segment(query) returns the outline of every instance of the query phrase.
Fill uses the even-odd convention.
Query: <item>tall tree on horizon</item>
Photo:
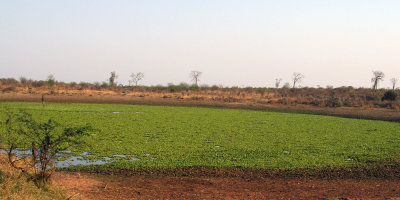
[[[110,73],[109,84],[111,87],[112,87],[116,85],[116,79],[119,77],[117,76],[115,71],[113,71]]]
[[[198,81],[200,81],[200,79],[199,79],[202,74],[202,72],[198,71],[192,71],[190,74],[190,75],[191,80],[196,84],[194,85],[198,86]]]
[[[295,74],[294,72],[292,77],[293,83],[293,87],[291,88],[295,88],[296,87],[296,83],[300,83],[304,77],[305,76],[300,73],[295,72]]]
[[[275,81],[275,88],[279,88],[280,84],[282,80],[282,78],[278,78],[280,79],[276,78]]]
[[[381,71],[373,71],[373,77],[371,79],[371,83],[372,81],[373,85],[372,89],[375,90],[379,87],[378,86],[379,81],[383,81],[383,79],[385,76],[383,72]]]
[[[129,79],[130,84],[131,82],[135,83],[135,86],[138,86],[138,82],[144,78],[144,73],[140,72],[136,73],[137,74],[133,73],[130,75],[131,79],[130,81]]]

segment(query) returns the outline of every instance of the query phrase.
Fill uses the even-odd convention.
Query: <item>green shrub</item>
[[[382,101],[389,100],[389,101],[393,101],[397,99],[397,93],[395,91],[391,90],[386,92],[385,92],[382,98]]]
[[[84,143],[82,139],[84,136],[88,136],[93,129],[89,125],[83,126],[63,127],[58,123],[51,119],[45,122],[35,120],[30,113],[21,111],[16,113],[12,112],[6,112],[6,120],[0,124],[5,128],[0,133],[0,148],[4,150],[8,155],[11,166],[24,172],[27,172],[30,167],[38,168],[39,171],[36,177],[39,181],[44,183],[48,181],[54,168],[54,162],[60,154],[57,153],[75,145],[79,145]],[[25,166],[18,166],[17,162],[21,159],[15,153],[19,147],[24,147],[32,152],[30,160],[32,164]]]

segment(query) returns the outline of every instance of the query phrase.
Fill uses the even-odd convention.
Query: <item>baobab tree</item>
[[[190,74],[190,76],[191,80],[196,84],[194,85],[198,85],[198,81],[200,81],[199,79],[202,74],[202,72],[198,71],[192,71]]]
[[[291,88],[295,88],[296,87],[296,83],[300,83],[304,77],[305,76],[300,73],[295,72],[294,74],[293,72],[293,78],[292,76],[293,83],[293,87]]]
[[[116,84],[116,79],[119,77],[117,76],[115,71],[114,71],[110,73],[109,84],[111,86],[115,86]]]
[[[395,90],[397,82],[398,82],[398,79],[396,78],[392,78],[391,81],[392,85],[392,89]]]
[[[373,77],[371,79],[371,83],[372,81],[373,85],[372,89],[376,90],[378,86],[379,81],[383,81],[384,76],[385,76],[383,72],[379,71],[373,71]]]
[[[143,79],[144,77],[144,73],[140,72],[136,73],[137,74],[133,73],[131,75],[130,74],[131,80],[128,81],[131,83],[133,83],[131,82],[135,83],[135,86],[137,86],[139,81]]]
[[[280,84],[282,80],[281,78],[277,79],[279,78],[275,79],[275,88],[279,88]]]

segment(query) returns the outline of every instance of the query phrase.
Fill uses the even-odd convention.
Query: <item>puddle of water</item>
[[[55,161],[55,167],[65,167],[81,165],[101,165],[114,162],[116,160],[123,158],[129,158],[128,161],[137,161],[141,159],[135,157],[135,155],[131,155],[115,154],[112,156],[115,158],[106,157],[102,157],[94,159],[88,159],[86,159],[91,157],[94,158],[95,156],[96,155],[92,155],[88,152],[83,152],[78,155],[80,156],[73,156],[71,151],[67,150],[65,151],[61,151],[55,155],[60,159]],[[21,158],[26,157],[31,155],[31,151],[29,150],[15,150],[14,153],[17,156]],[[1,153],[8,153],[4,150],[0,150]],[[154,161],[155,158],[150,159]],[[149,156],[151,154],[145,154]]]
[[[135,155],[128,155],[118,154],[114,154],[113,157],[117,157],[117,159],[120,158],[124,158],[124,160],[133,161],[137,161],[141,159],[135,157]],[[126,159],[127,158],[129,159]]]
[[[71,156],[69,159],[55,162],[55,167],[65,167],[81,165],[101,165],[105,164],[110,163],[111,158],[105,159],[101,159],[85,160],[80,156]]]

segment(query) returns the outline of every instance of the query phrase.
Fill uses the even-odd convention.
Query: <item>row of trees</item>
[[[44,85],[47,85],[51,87],[59,83],[55,79],[54,75],[49,75],[45,81],[35,81],[29,80],[23,77],[20,78],[20,83],[25,86],[40,87]],[[275,88],[294,88],[298,87],[298,84],[301,83],[305,76],[300,73],[296,72],[293,73],[291,78],[292,84],[287,82],[281,86],[282,80],[283,79],[279,78],[275,79]],[[109,87],[117,87],[117,82],[118,76],[115,71],[110,73],[110,77],[108,78],[108,82],[99,83],[99,81],[93,84],[102,88]],[[371,79],[372,85],[372,90],[377,90],[380,82],[384,80],[385,74],[380,71],[373,71],[373,75]],[[140,72],[136,73],[131,73],[129,81],[129,86],[138,86],[140,81],[144,80],[144,73]],[[203,73],[199,71],[191,71],[189,76],[195,87],[199,86],[200,79]],[[390,81],[392,85],[392,89],[395,90],[399,79],[393,77]],[[74,81],[70,83],[71,86],[78,85]],[[82,82],[81,85],[90,84]]]
[[[378,84],[379,82],[384,80],[385,74],[383,72],[379,71],[373,71],[373,78],[372,76],[371,81],[373,84],[372,89],[377,90],[378,88]],[[393,78],[391,79],[390,79],[392,86],[393,91],[396,87],[398,80],[397,78]]]
[[[384,79],[385,75],[383,72],[379,71],[373,71],[373,78],[372,76],[371,81],[373,84],[372,89],[376,90],[378,87],[378,83]],[[136,73],[132,73],[130,77],[132,78],[129,81],[129,85],[131,85],[131,83],[135,83],[135,86],[138,86],[138,82],[144,78],[144,74],[140,72]],[[305,76],[301,73],[295,72],[292,76],[292,88],[296,88],[296,84],[301,83]],[[189,76],[195,85],[198,86],[198,83],[202,74],[202,72],[198,71],[191,71],[190,75]],[[109,79],[110,83],[110,85],[115,85],[116,74],[115,71],[110,73],[112,74],[111,75]],[[397,77],[390,80],[392,84],[392,89],[394,90],[398,81]],[[275,78],[275,88],[279,88],[280,85],[282,80],[281,78],[277,78],[276,80]],[[289,88],[291,84],[287,83],[286,83],[282,86],[285,88]]]
[[[139,81],[141,81],[144,77],[144,73],[140,72],[136,73],[132,73],[130,76],[130,79],[128,80],[129,84],[129,86],[133,83],[136,85],[134,86],[138,86]],[[189,76],[196,86],[198,86],[198,82],[200,81],[200,77],[202,74],[202,72],[198,71],[191,71],[190,75]],[[109,84],[111,86],[116,86],[116,80],[118,77],[115,71],[114,71],[110,73]]]
[[[144,73],[140,72],[136,73],[132,73],[130,76],[129,83],[130,86],[133,82],[135,85],[136,86],[138,86],[139,81],[141,81],[144,77]],[[118,77],[115,71],[114,71],[110,73],[109,84],[111,86],[116,86],[116,80]]]

